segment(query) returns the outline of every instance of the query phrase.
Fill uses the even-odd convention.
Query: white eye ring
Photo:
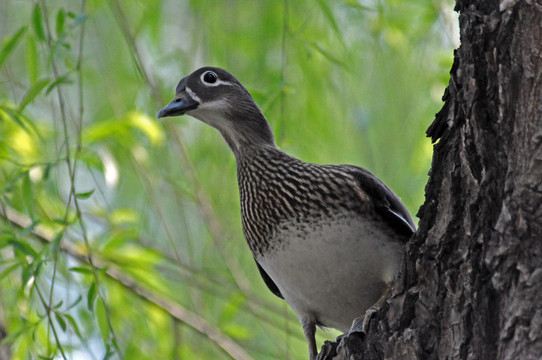
[[[221,80],[215,72],[209,70],[202,73],[200,77],[200,81],[206,86],[210,86],[227,85],[232,86],[236,84],[226,81]],[[213,77],[213,75],[215,79],[213,82],[208,76]]]
[[[201,80],[203,83],[211,85],[217,82],[218,81],[218,77],[216,73],[212,71],[205,71],[201,76]]]

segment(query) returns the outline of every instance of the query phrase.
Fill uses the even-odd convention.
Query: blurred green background
[[[8,333],[1,345],[15,359],[307,359],[307,352],[302,330],[292,310],[264,286],[242,236],[234,158],[217,131],[187,116],[158,122],[154,114],[172,98],[177,81],[203,64],[227,68],[248,88],[269,119],[281,149],[303,160],[318,163],[349,163],[366,167],[387,183],[402,198],[414,216],[421,204],[433,147],[423,134],[442,104],[441,97],[448,81],[453,49],[458,45],[457,21],[451,0],[340,0],[228,1],[58,0],[2,0],[0,9],[0,326]],[[339,335],[335,331],[319,332],[318,344]]]

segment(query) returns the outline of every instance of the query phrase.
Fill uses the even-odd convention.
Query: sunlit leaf
[[[121,263],[134,265],[139,266],[149,266],[158,264],[163,258],[155,249],[139,246],[132,244],[127,244],[117,248],[111,249],[108,247],[104,247],[104,254],[112,259]]]
[[[228,335],[233,338],[241,340],[245,340],[250,338],[252,332],[250,328],[246,326],[244,326],[241,324],[231,323],[223,327],[223,331]]]
[[[10,119],[23,129],[24,131],[29,133],[33,129],[35,129],[35,125],[31,122],[18,110],[16,106],[7,105],[7,106],[0,104],[0,115],[4,118]]]
[[[140,218],[138,213],[134,210],[129,208],[118,208],[120,209],[115,209],[110,215],[110,221],[114,224],[118,225],[128,223],[134,223],[138,222]]]
[[[241,293],[235,293],[229,300],[222,313],[220,318],[221,322],[229,323],[240,311],[243,303],[246,302],[246,297]]]
[[[156,119],[149,116],[143,113],[139,112],[131,112],[127,114],[128,120],[132,126],[136,127],[144,133],[148,138],[152,145],[157,145],[162,143],[165,137],[163,130]]]
[[[26,121],[24,120],[24,116],[16,116],[17,120],[18,119],[17,123],[19,126],[11,131],[10,136],[10,141],[9,145],[12,150],[22,159],[26,161],[31,161],[36,159],[40,155],[38,145],[39,145],[38,140],[34,132],[30,129],[26,127]]]
[[[90,144],[106,139],[110,137],[119,136],[124,136],[128,128],[128,124],[120,119],[108,119],[104,120],[98,121],[83,129],[82,138],[83,143]]]

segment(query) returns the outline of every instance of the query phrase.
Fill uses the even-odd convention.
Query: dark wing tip
[[[258,269],[265,283],[269,289],[272,293],[280,298],[284,299],[278,287],[257,261],[255,259]]]
[[[350,166],[351,174],[356,178],[359,185],[369,196],[373,201],[375,209],[396,232],[407,237],[411,237],[417,229],[408,210],[397,195],[393,191],[374,175],[365,169],[358,167]]]

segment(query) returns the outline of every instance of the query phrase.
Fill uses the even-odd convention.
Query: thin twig
[[[80,127],[76,142],[77,146],[75,151],[73,163],[72,163],[65,102],[63,94],[60,86],[56,86],[56,91],[60,109],[63,132],[66,149],[66,160],[70,181],[70,191],[68,200],[66,205],[65,220],[67,219],[71,201],[73,201],[74,206],[84,242],[87,249],[87,253],[88,261],[91,265],[94,281],[96,283],[97,293],[105,307],[106,317],[113,344],[120,358],[123,359],[123,356],[118,345],[117,337],[112,324],[110,310],[101,291],[99,277],[93,262],[92,254],[89,242],[87,230],[83,221],[82,212],[76,195],[75,182],[75,177],[77,166],[77,157],[81,150],[80,142],[81,134],[80,135],[81,128]],[[43,11],[44,24],[47,35],[47,44],[50,55],[53,73],[55,80],[59,78],[59,72],[53,55],[52,57],[52,37],[48,19],[47,8],[43,0],[38,0]],[[82,49],[80,49],[78,54],[82,55]],[[78,64],[81,65],[82,60],[79,59]],[[80,113],[79,121],[82,117],[82,113]],[[80,112],[83,106],[80,103]],[[47,316],[51,316],[48,310]],[[54,285],[54,277],[53,279],[52,288]],[[80,40],[82,45],[82,38]]]
[[[59,340],[59,338],[53,323],[52,322],[52,318],[49,316],[47,316],[47,320],[49,324],[49,328],[51,328],[54,336],[55,342],[64,360],[67,360],[66,356]],[[44,297],[37,284],[35,284],[35,288],[37,292],[39,298],[43,306],[46,310],[47,313],[50,313],[51,309],[51,302],[47,303],[45,298]]]

